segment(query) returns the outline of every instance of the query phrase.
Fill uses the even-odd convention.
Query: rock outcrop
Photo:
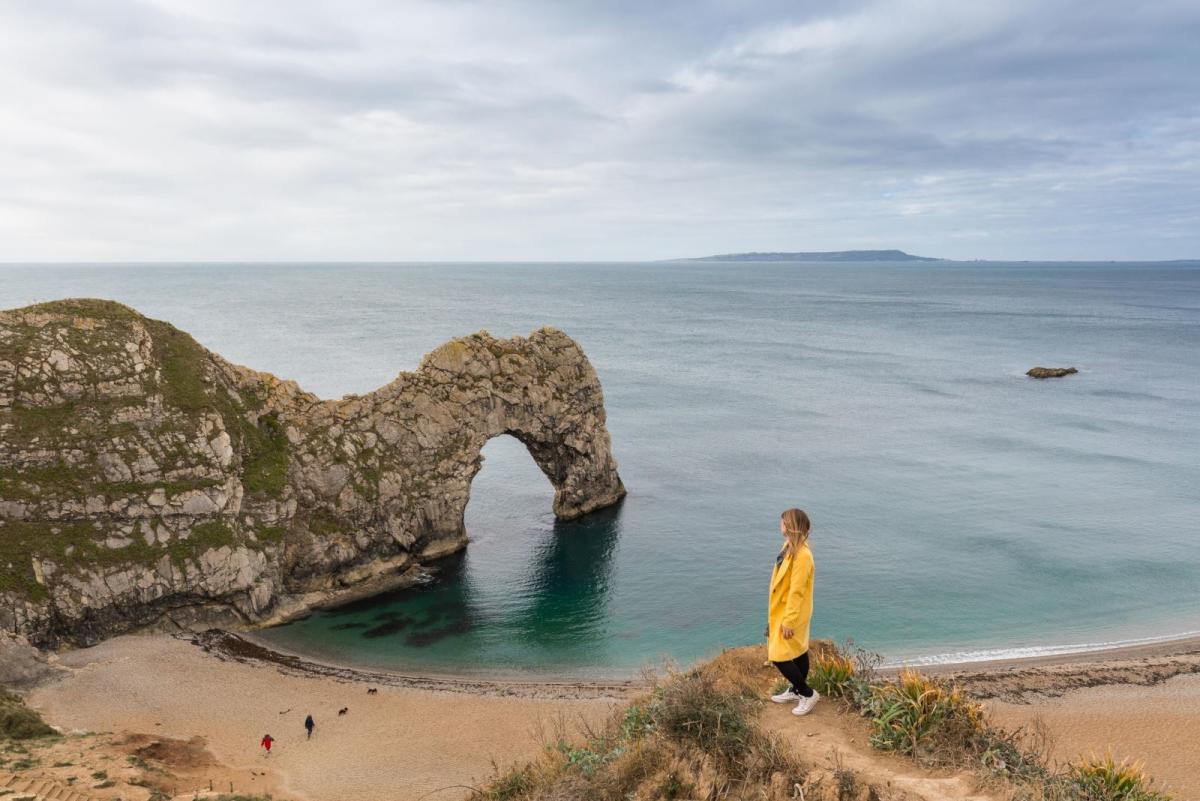
[[[367,395],[322,401],[294,383],[228,363],[172,326],[110,301],[70,300],[0,312],[0,626],[41,646],[90,643],[117,632],[154,624],[249,623],[285,619],[319,603],[392,587],[420,578],[422,563],[465,546],[464,516],[471,480],[481,467],[480,448],[492,437],[507,433],[522,441],[554,487],[554,513],[566,520],[618,502],[625,492],[610,450],[601,386],[579,345],[559,330],[544,328],[524,338],[496,339],[484,332],[449,341],[425,357],[418,369]]]
[[[1078,373],[1077,369],[1073,367],[1065,367],[1050,368],[1038,366],[1034,367],[1027,371],[1026,376],[1037,379],[1057,378]]]

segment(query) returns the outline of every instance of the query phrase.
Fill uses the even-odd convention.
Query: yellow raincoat
[[[777,662],[794,659],[805,653],[809,646],[809,631],[813,605],[814,562],[809,546],[805,544],[792,556],[784,558],[773,570],[769,596],[768,619],[768,659]],[[793,637],[784,640],[781,630],[782,625],[793,629]]]

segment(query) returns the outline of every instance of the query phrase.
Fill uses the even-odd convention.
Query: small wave
[[[1168,635],[1136,639],[1058,645],[969,650],[951,652],[892,660],[885,660],[881,667],[892,668],[907,666],[915,667],[932,665],[959,664],[1089,653],[1141,646],[1162,644],[1200,637],[1200,631],[1190,631]]]
[[[1110,398],[1124,400],[1137,400],[1168,401],[1172,399],[1157,394],[1113,389],[1096,389],[1088,393],[1095,397]]]

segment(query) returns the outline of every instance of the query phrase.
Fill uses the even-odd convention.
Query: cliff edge
[[[463,518],[472,479],[482,465],[480,450],[489,438],[507,433],[522,441],[555,488],[554,513],[566,520],[618,502],[625,493],[611,451],[599,378],[579,346],[562,332],[546,327],[526,337],[497,339],[484,332],[448,341],[424,358],[418,369],[367,395],[322,401],[293,383],[226,362],[174,327],[107,300],[67,300],[0,312],[0,627],[42,646],[92,643],[112,634],[148,625],[233,624],[285,619],[320,603],[416,581],[423,562],[466,546]]]

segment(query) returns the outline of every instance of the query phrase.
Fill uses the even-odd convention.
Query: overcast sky
[[[919,254],[960,258],[1130,259],[1200,257],[1200,1],[919,0],[788,2],[548,2],[227,0],[9,0],[0,4],[0,260],[385,260],[652,259],[746,250],[816,250],[897,247]]]

